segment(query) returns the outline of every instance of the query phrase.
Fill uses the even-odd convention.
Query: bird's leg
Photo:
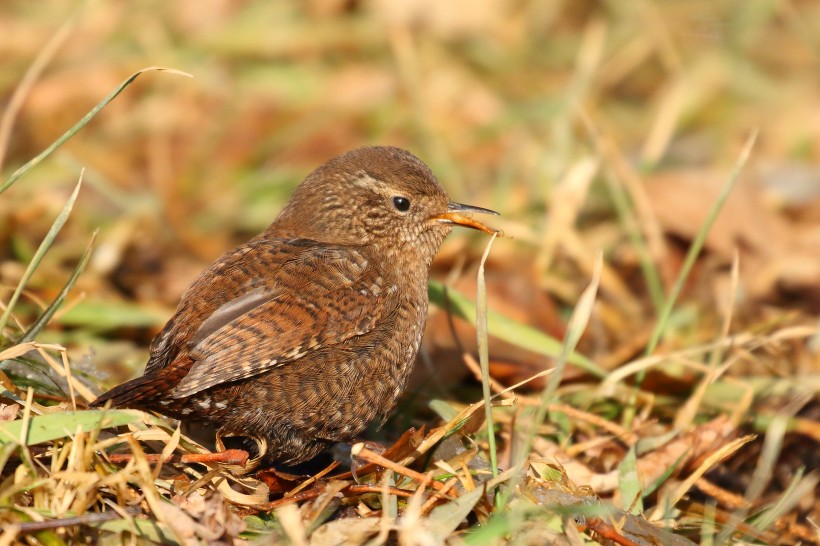
[[[144,457],[150,463],[167,462],[188,464],[199,463],[219,463],[229,465],[245,466],[249,458],[248,452],[240,449],[228,449],[212,453],[201,453],[173,454],[163,459],[162,454],[145,454]],[[125,464],[132,460],[133,454],[112,454],[107,457],[113,464]]]

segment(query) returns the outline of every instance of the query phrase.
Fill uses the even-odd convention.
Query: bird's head
[[[420,254],[419,258],[429,262],[452,227],[458,225],[480,230],[491,234],[497,231],[466,215],[471,212],[497,214],[490,210],[452,202],[428,167],[411,153],[396,147],[368,147],[351,151],[329,161],[310,174],[294,193],[291,199],[271,228],[278,234],[310,238],[320,241],[372,245],[380,251],[392,256],[403,253]]]

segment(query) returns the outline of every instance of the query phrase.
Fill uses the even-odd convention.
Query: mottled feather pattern
[[[173,362],[183,345],[202,323],[222,305],[259,287],[269,287],[272,283],[264,269],[268,265],[297,249],[301,249],[312,241],[286,240],[255,240],[228,252],[200,274],[191,286],[183,295],[180,306],[172,318],[152,343],[149,359],[145,370],[146,374],[157,372]],[[253,275],[244,261],[250,261],[258,271]]]
[[[144,375],[107,392],[93,403],[154,410],[173,417],[214,424],[223,436],[246,436],[265,439],[269,448],[264,463],[297,463],[313,457],[332,443],[351,440],[371,423],[381,423],[388,417],[405,386],[419,347],[427,310],[427,280],[429,265],[453,222],[437,220],[453,206],[428,168],[410,153],[397,148],[381,147],[356,150],[325,163],[305,179],[278,217],[263,234],[225,254],[199,275],[184,296],[175,314],[152,343]],[[396,198],[404,199],[413,206],[400,207]]]
[[[279,295],[226,324],[192,348],[189,355],[196,361],[191,370],[173,391],[174,398],[185,397],[217,384],[250,377],[297,359],[320,347],[337,345],[349,337],[365,334],[375,326],[387,303],[384,298],[374,298],[361,292],[369,281],[361,279],[368,263],[356,249],[339,247],[330,252],[325,249],[307,251],[281,265],[276,276]],[[309,300],[299,296],[300,292],[312,294]]]

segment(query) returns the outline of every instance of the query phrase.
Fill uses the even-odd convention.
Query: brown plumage
[[[180,419],[207,423],[218,427],[221,437],[238,436],[259,439],[268,447],[261,462],[293,464],[310,459],[334,442],[349,441],[372,422],[382,422],[393,408],[406,383],[419,346],[427,312],[427,282],[430,263],[453,224],[494,232],[460,212],[493,212],[451,202],[427,166],[407,151],[388,146],[357,149],[331,160],[308,176],[267,231],[227,253],[202,272],[184,295],[177,311],[153,342],[144,375],[104,393],[93,404],[148,409]]]

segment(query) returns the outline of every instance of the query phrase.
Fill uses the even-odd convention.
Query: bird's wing
[[[314,245],[296,254],[269,274],[274,286],[250,291],[225,303],[206,319],[189,339],[188,354],[195,361],[190,370],[172,392],[174,398],[186,397],[215,385],[250,377],[299,358],[312,351],[341,343],[349,338],[369,332],[388,310],[381,276],[364,274],[368,271],[368,261],[361,253],[348,247]],[[275,296],[265,299],[264,293],[274,292]]]
[[[241,314],[277,296],[281,287],[277,285],[272,274],[283,264],[315,246],[315,242],[303,239],[269,239],[251,241],[228,252],[201,273],[184,294],[179,308],[151,344],[150,355],[144,374],[151,374],[171,366],[193,337],[215,329],[225,323],[230,313]]]

